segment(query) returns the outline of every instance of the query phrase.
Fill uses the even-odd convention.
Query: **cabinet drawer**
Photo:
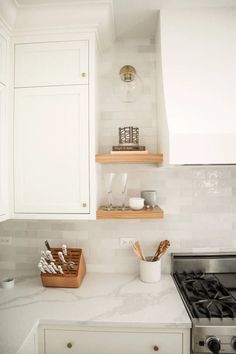
[[[69,42],[56,42],[44,43],[22,44],[15,45],[15,87],[49,86],[56,85],[88,84],[88,41],[71,41]]]
[[[145,333],[123,332],[82,331],[60,330],[51,330],[49,329],[45,331],[45,354],[94,354],[92,353],[101,354],[148,354],[150,353],[169,354],[173,352],[176,354],[182,354],[182,333]]]

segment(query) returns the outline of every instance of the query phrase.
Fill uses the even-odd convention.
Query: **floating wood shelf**
[[[156,207],[153,209],[145,209],[134,211],[136,210],[130,210],[132,209],[121,211],[123,210],[115,210],[109,211],[105,210],[104,211],[102,206],[97,212],[97,219],[161,219],[164,217],[164,213],[162,209],[158,207]]]
[[[96,162],[103,163],[129,163],[158,164],[163,162],[163,154],[135,154],[129,153],[131,154],[100,154],[96,155]]]

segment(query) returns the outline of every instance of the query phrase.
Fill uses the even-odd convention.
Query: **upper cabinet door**
[[[68,42],[52,42],[44,43],[22,44],[17,44],[15,48],[15,87],[29,87],[61,85],[88,84],[88,41],[70,41]]]
[[[15,198],[14,203],[15,213],[66,214],[88,214],[90,210],[89,203],[89,182],[88,113],[88,85],[72,86],[15,89],[14,141],[14,182]]]

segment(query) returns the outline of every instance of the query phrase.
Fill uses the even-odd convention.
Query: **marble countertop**
[[[34,327],[41,323],[60,324],[67,323],[76,325],[125,327],[154,328],[191,328],[191,323],[178,292],[170,275],[163,275],[160,283],[150,284],[141,282],[137,276],[128,274],[88,273],[79,289],[50,288],[43,288],[40,277],[22,278],[17,280],[14,289],[0,289],[0,354],[15,354]]]

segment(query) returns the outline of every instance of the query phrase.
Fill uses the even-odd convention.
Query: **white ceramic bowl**
[[[129,198],[129,207],[134,210],[139,210],[143,209],[144,205],[144,198],[136,197],[131,197],[133,198]]]

